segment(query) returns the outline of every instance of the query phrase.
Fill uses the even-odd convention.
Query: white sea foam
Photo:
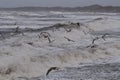
[[[40,32],[34,33],[25,33],[25,36],[19,35],[5,39],[0,41],[0,79],[3,80],[9,80],[15,77],[19,77],[23,76],[32,77],[43,75],[45,75],[46,71],[51,67],[56,66],[60,67],[73,66],[79,66],[80,63],[102,63],[102,59],[106,59],[106,62],[119,62],[120,42],[120,38],[111,37],[107,37],[105,42],[103,39],[100,39],[94,43],[99,46],[97,46],[94,48],[86,47],[88,46],[92,43],[92,39],[96,37],[94,35],[89,34],[90,29],[94,30],[95,31],[112,30],[116,31],[116,29],[120,28],[119,25],[120,25],[120,21],[115,18],[115,16],[112,17],[103,15],[94,16],[88,15],[84,17],[77,14],[81,14],[83,13],[77,13],[76,17],[78,15],[80,19],[85,18],[83,19],[88,19],[92,22],[86,23],[88,22],[84,22],[85,25],[80,26],[80,29],[75,28],[70,32],[68,32],[63,28],[52,30],[48,30],[47,32],[51,34],[50,39],[55,41],[51,43],[49,43],[48,39],[40,38],[39,37]],[[74,41],[76,42],[74,42],[68,41],[68,40],[64,38],[66,37]],[[100,20],[92,21],[97,18],[102,18],[102,20]],[[55,14],[63,14],[65,13],[59,12],[55,13],[51,12]],[[38,13],[34,14],[35,13],[30,13],[30,15],[38,15]],[[24,14],[29,15],[29,11]],[[65,19],[62,23],[66,23]],[[55,24],[53,20],[53,23],[49,25]],[[20,16],[16,19],[19,20]],[[39,22],[34,21],[38,24]],[[25,26],[24,24],[23,26],[19,26],[21,27]],[[77,22],[78,18],[76,18]],[[28,27],[30,26],[25,25]],[[28,21],[29,23],[29,18]],[[74,18],[73,21],[75,20]],[[0,26],[3,27],[5,26]],[[99,37],[101,36],[100,34]]]

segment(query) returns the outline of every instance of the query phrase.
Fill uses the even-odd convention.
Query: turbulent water
[[[107,63],[119,63],[120,59],[120,35],[119,37],[120,31],[120,17],[119,13],[113,13],[81,12],[56,12],[52,11],[48,12],[42,12],[36,11],[38,12],[12,11],[0,11],[0,66],[0,80],[24,80],[23,77],[29,80],[41,80],[39,79],[48,80],[53,80],[56,78],[60,78],[57,80],[76,80],[80,79],[79,74],[73,74],[77,71],[76,70],[78,69],[78,73],[85,76],[84,69],[90,73],[88,73],[92,78],[89,80],[97,78],[95,76],[90,74],[92,71],[88,69],[94,69],[91,67],[95,67],[97,72],[98,70],[99,64],[102,65],[100,64]],[[47,71],[50,67],[59,67],[63,69],[63,71],[58,72],[54,73],[47,77],[45,75]],[[17,26],[18,27],[23,30],[27,28],[38,29],[36,30],[22,33],[22,31],[18,33],[18,34],[14,32],[14,29],[15,31]],[[114,74],[106,72],[105,68],[104,69],[100,71],[105,71],[105,73],[107,77]],[[11,27],[13,31],[6,34],[2,32],[2,31],[7,29],[7,31],[11,30]],[[117,72],[110,69],[114,67],[113,66],[109,66],[110,70],[116,73]],[[81,64],[86,67],[84,67],[79,69],[78,68],[79,68]],[[103,39],[102,37],[105,33],[109,34],[104,37]],[[87,77],[82,77],[83,80],[89,78]],[[88,65],[86,64],[90,64],[92,65],[87,67],[84,65]],[[107,64],[100,67],[101,69],[105,66],[106,67]],[[93,40],[97,38],[97,39],[94,43]],[[71,78],[69,77],[70,75],[74,77]],[[79,72],[82,70],[84,72]],[[61,75],[64,73],[66,75]],[[36,77],[36,79],[32,78]],[[119,66],[118,64],[117,67]],[[102,77],[104,76],[103,74]]]
[[[102,16],[102,18],[107,16],[108,17],[113,18],[113,17],[119,20],[120,18],[117,17],[119,17],[119,13],[94,13],[90,12],[92,13],[86,12],[56,12],[52,11],[48,12],[32,12],[16,11],[0,11],[0,27],[16,27],[16,23],[19,27],[31,27],[36,28],[36,27],[38,28],[51,25],[57,23],[62,23],[71,21],[72,22],[87,22],[92,21],[96,18],[101,18]]]

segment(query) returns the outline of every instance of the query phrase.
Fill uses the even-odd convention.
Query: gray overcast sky
[[[0,0],[0,7],[16,7],[31,6],[49,6],[47,7],[51,6],[49,7],[54,6],[58,6],[71,7],[80,6],[84,6],[88,5],[95,4],[107,5],[120,6],[120,0]]]

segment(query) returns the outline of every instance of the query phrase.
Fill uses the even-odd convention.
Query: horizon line
[[[69,7],[61,6],[22,6],[10,7],[0,7],[1,8],[28,8],[32,7],[36,8],[38,7],[41,8],[39,7],[44,8],[53,8],[57,7],[62,8],[71,8],[84,7],[95,6],[93,5],[104,7],[120,7],[120,6],[110,5],[104,5],[95,4],[91,5],[81,6],[76,6],[72,7],[68,6]]]

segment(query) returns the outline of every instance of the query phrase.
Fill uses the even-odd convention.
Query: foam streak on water
[[[86,13],[80,12],[30,12],[26,12],[18,11],[20,12],[12,11],[0,11],[0,28],[4,29],[5,28],[13,28],[13,29],[17,27],[18,26],[21,28],[38,28],[47,27],[41,30],[44,30],[42,31],[37,31],[25,32],[24,35],[20,34],[11,33],[7,34],[2,33],[0,36],[0,80],[15,80],[12,78],[21,77],[34,77],[38,76],[45,75],[47,70],[51,67],[57,66],[62,68],[67,67],[74,67],[72,66],[78,67],[80,63],[81,64],[85,65],[91,63],[96,64],[106,62],[118,62],[120,61],[118,58],[120,51],[120,38],[116,34],[110,33],[110,35],[105,36],[105,40],[101,38],[103,34],[99,34],[108,31],[107,33],[112,32],[112,31],[115,33],[119,31],[120,19],[119,21],[120,17],[116,14],[110,13],[92,13],[84,12]],[[91,43],[94,38],[98,37],[99,39],[95,41],[95,45]],[[98,35],[94,35],[97,33],[99,33]],[[81,23],[76,23],[76,22],[80,22]],[[91,34],[91,32],[94,33],[94,34]],[[60,24],[55,24],[58,23]]]
[[[53,12],[55,11],[47,12],[31,12],[17,11],[19,12],[15,11],[0,11],[0,27],[16,27],[15,23],[16,24],[19,25],[21,27],[30,27],[28,28],[32,27],[35,28],[52,25],[56,23],[62,23],[71,21],[72,22],[84,22],[91,21],[97,18],[105,18],[107,16],[109,18],[110,18],[112,17],[110,16],[115,16],[113,17],[112,18],[119,19],[120,19],[119,14],[118,16],[116,12],[116,14],[114,13],[94,13],[90,12],[92,13],[86,12]]]

